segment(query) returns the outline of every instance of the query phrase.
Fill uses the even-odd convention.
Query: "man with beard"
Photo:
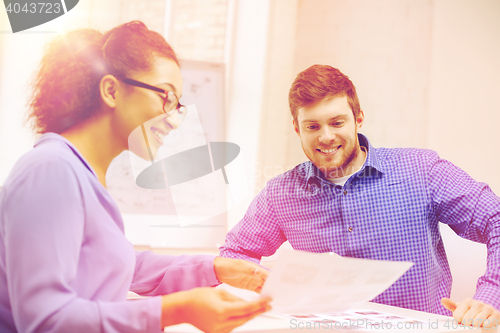
[[[221,256],[244,259],[258,263],[262,256],[271,256],[287,239],[294,249],[319,253],[334,252],[342,256],[370,259],[413,262],[414,266],[388,289],[373,300],[380,303],[422,311],[453,316],[464,325],[497,327],[500,323],[500,201],[486,184],[477,182],[453,164],[440,158],[435,151],[410,148],[374,148],[365,136],[358,133],[365,119],[354,86],[347,76],[331,66],[315,65],[298,74],[290,90],[289,102],[294,128],[300,138],[303,149],[309,160],[271,180],[253,201],[243,219],[227,235],[225,244],[220,248]],[[478,280],[476,295],[457,304],[450,299],[452,279],[438,225],[438,221],[447,224],[461,237],[488,245],[488,263],[485,275]]]

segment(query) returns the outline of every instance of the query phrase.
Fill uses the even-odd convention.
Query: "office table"
[[[496,329],[468,328],[468,327],[458,326],[452,317],[450,317],[411,310],[385,305],[370,302],[366,302],[351,310],[364,309],[380,312],[389,313],[393,315],[411,318],[419,320],[431,325],[424,327],[415,327],[412,329],[399,329],[393,326],[392,328],[388,327],[361,327],[357,329],[349,328],[336,328],[329,325],[320,326],[319,322],[314,328],[299,328],[296,320],[292,322],[293,318],[280,318],[267,314],[260,315],[241,326],[233,330],[233,332],[258,333],[267,332],[273,333],[296,332],[312,333],[321,332],[389,332],[397,333],[402,332],[436,333],[445,332],[481,332],[498,333],[500,330]],[[178,325],[167,327],[164,332],[174,333],[195,332],[202,332],[189,324]]]

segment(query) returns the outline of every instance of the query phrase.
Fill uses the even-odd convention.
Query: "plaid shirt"
[[[375,298],[374,302],[445,315],[452,314],[440,304],[440,298],[450,296],[452,279],[443,243],[438,226],[439,221],[449,225],[459,236],[473,241],[488,244],[487,272],[478,281],[475,298],[500,309],[500,200],[485,183],[477,182],[453,164],[440,158],[436,152],[430,150],[407,148],[374,148],[363,135],[359,134],[360,144],[367,148],[368,154],[363,167],[349,178],[343,187],[337,186],[324,179],[316,167],[308,161],[271,180],[253,201],[244,218],[227,235],[225,244],[221,248],[221,256],[250,260],[258,263],[262,256],[271,256],[287,239],[294,249],[318,253],[334,252],[342,256],[380,260],[411,261],[415,265],[387,290]]]

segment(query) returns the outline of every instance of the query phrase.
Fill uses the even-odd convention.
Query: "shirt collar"
[[[42,134],[36,141],[35,140],[34,147],[35,147],[43,143],[44,142],[52,141],[52,140],[64,143],[65,144],[72,150],[75,155],[79,158],[86,168],[90,170],[95,177],[97,177],[97,175],[93,169],[73,144],[68,140],[64,137],[59,134],[50,132]]]
[[[384,167],[381,165],[379,156],[377,154],[376,150],[370,143],[366,136],[358,132],[358,137],[360,146],[364,146],[367,150],[367,156],[364,164],[359,173],[369,173],[366,175],[373,175],[372,169],[381,173],[385,173]],[[307,184],[313,183],[317,182],[317,178],[324,178],[323,174],[319,170],[311,161],[306,162],[305,171],[306,180]]]
[[[370,167],[382,173],[385,173],[386,171],[384,167],[381,163],[380,158],[377,153],[376,149],[372,146],[367,138],[363,134],[359,133],[358,132],[358,137],[359,141],[362,146],[366,147],[368,152],[366,160],[362,170],[367,167]]]

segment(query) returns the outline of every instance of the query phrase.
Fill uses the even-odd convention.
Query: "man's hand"
[[[256,264],[240,259],[233,259],[220,257],[216,257],[214,261],[214,268],[217,279],[221,282],[239,288],[250,290],[259,293],[268,275],[267,270]]]
[[[442,298],[441,301],[444,307],[453,312],[453,317],[461,324],[465,326],[484,327],[484,328],[497,329],[500,325],[500,311],[483,302],[469,298],[467,298],[459,304],[448,298]]]

